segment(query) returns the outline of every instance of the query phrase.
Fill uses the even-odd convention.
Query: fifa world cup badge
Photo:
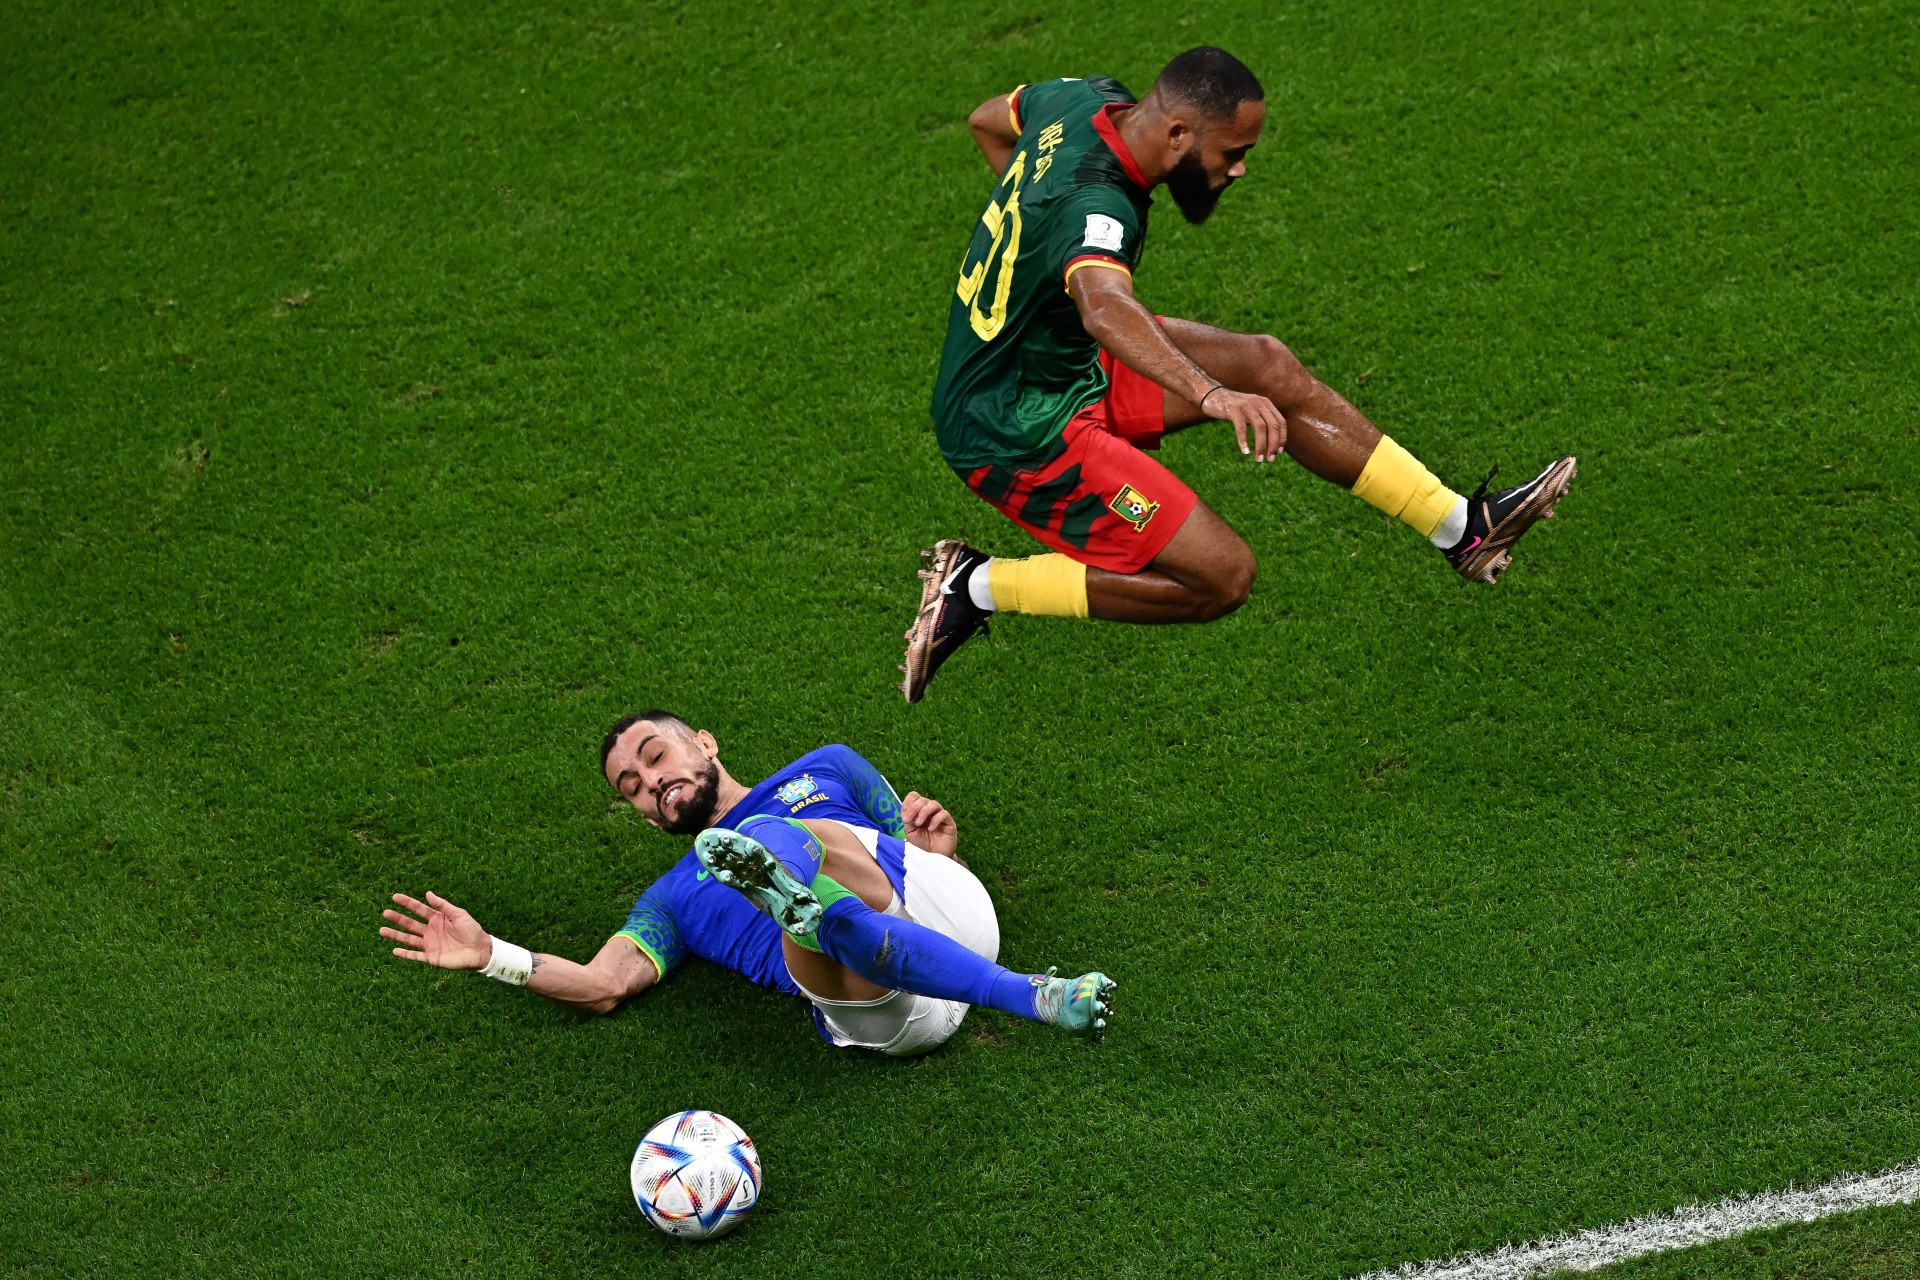
[[[1150,500],[1130,485],[1123,484],[1117,495],[1109,503],[1109,509],[1122,518],[1132,523],[1137,533],[1143,530],[1162,504]]]

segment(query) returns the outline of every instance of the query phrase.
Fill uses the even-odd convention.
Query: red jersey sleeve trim
[[[1075,271],[1088,266],[1092,266],[1119,270],[1125,273],[1131,278],[1131,267],[1120,259],[1104,254],[1083,254],[1075,257],[1066,264],[1063,273],[1063,288]]]
[[[1017,137],[1024,131],[1018,108],[1018,102],[1021,91],[1027,86],[1023,84],[1016,87],[1008,96],[1008,107],[1010,123]]]
[[[1127,176],[1144,190],[1149,187],[1147,180],[1111,119],[1111,113],[1125,105],[1109,103],[1095,112],[1091,118],[1095,130],[1120,161]]]

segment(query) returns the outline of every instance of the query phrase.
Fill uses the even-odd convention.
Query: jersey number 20
[[[993,340],[1004,326],[1021,231],[1019,191],[1027,158],[1026,152],[1020,152],[1009,166],[1000,186],[1009,188],[1004,203],[989,202],[982,216],[983,223],[993,238],[985,254],[969,268],[964,259],[957,287],[958,298],[970,307],[971,327],[984,342]],[[983,312],[980,302],[989,268],[997,257],[999,263],[992,290],[991,310]]]

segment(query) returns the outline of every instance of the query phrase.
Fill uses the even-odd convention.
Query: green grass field
[[[6,1276],[1283,1276],[1323,1280],[1920,1156],[1914,830],[1920,748],[1914,159],[1920,148],[1920,23],[1906,4],[1360,5],[1049,6],[105,4],[23,2],[0,44],[0,1156],[13,1187],[0,1238]],[[977,101],[1026,80],[1104,70],[1142,92],[1167,56],[1197,42],[1232,48],[1264,77],[1272,118],[1250,175],[1197,230],[1162,205],[1138,291],[1158,310],[1274,335],[1458,486],[1577,452],[1581,479],[1495,591],[1466,588],[1417,537],[1290,463],[1251,465],[1220,429],[1171,440],[1164,459],[1248,537],[1263,565],[1252,602],[1223,623],[1174,631],[1008,618],[909,709],[893,689],[919,546],[955,534],[1016,555],[1032,546],[941,465],[924,412],[956,262],[990,181],[962,122]],[[950,805],[998,905],[1009,963],[1113,972],[1122,1017],[1097,1051],[993,1013],[912,1064],[828,1050],[800,1006],[698,964],[617,1016],[588,1020],[495,983],[394,962],[374,930],[388,892],[439,890],[514,941],[584,959],[683,847],[610,801],[593,750],[617,714],[659,701],[712,729],[741,779],[834,740]],[[625,1162],[648,1124],[685,1105],[721,1109],[755,1135],[768,1167],[763,1210],[717,1245],[670,1244],[631,1207]],[[1912,1277],[1920,1212],[1895,1209],[1620,1268],[1633,1278]]]

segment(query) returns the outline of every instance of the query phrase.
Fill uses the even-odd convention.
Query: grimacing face
[[[716,742],[707,731],[690,732],[675,724],[641,721],[624,730],[606,760],[606,779],[651,825],[673,834],[695,834],[711,825],[717,800],[719,773]]]

